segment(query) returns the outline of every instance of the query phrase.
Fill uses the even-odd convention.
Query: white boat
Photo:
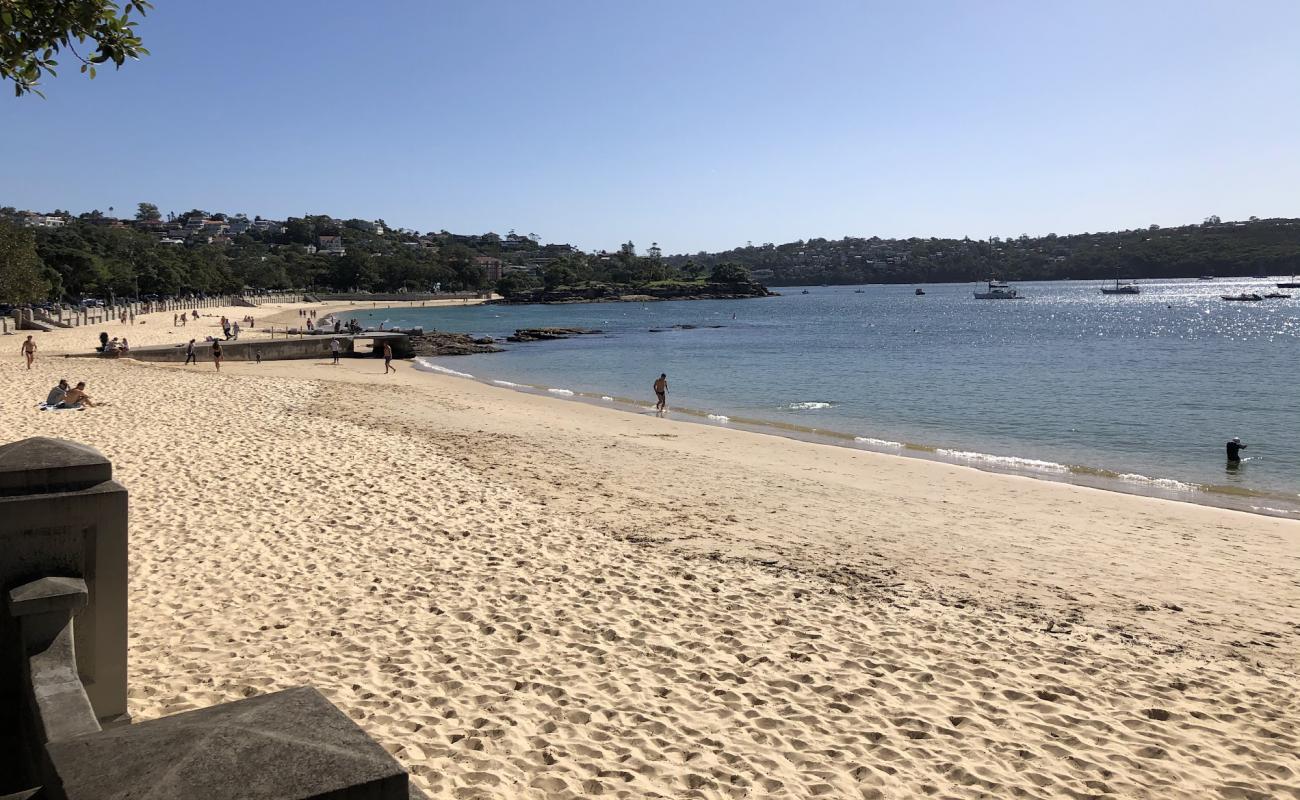
[[[1116,279],[1114,287],[1102,287],[1101,292],[1105,295],[1136,295],[1140,294],[1140,288],[1136,283],[1130,282],[1121,283],[1119,279]]]
[[[987,285],[987,290],[983,292],[978,291],[974,292],[975,299],[986,299],[990,300],[1003,299],[1023,299],[1018,294],[1016,289],[1012,288],[1007,283],[996,281],[989,281]]]

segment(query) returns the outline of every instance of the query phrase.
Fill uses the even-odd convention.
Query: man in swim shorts
[[[668,388],[668,384],[665,373],[660,375],[653,385],[654,391],[657,397],[656,411],[661,413],[666,411],[666,395]]]
[[[30,370],[35,358],[37,347],[32,335],[28,335],[26,339],[21,346],[21,352],[25,357],[27,369]]]

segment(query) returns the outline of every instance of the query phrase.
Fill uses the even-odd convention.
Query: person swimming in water
[[[1241,462],[1240,451],[1246,449],[1247,445],[1243,444],[1239,437],[1235,437],[1226,443],[1226,451],[1227,461],[1231,464],[1238,464]]]

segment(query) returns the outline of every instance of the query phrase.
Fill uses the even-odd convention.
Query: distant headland
[[[1115,232],[981,240],[925,238],[895,239],[849,237],[746,246],[715,253],[665,255],[656,242],[642,252],[630,241],[611,251],[585,252],[570,244],[544,243],[537,234],[461,234],[394,228],[382,220],[341,219],[322,214],[276,219],[198,210],[163,215],[154,204],[140,203],[132,219],[96,210],[75,215],[62,209],[43,213],[0,206],[1,305],[229,293],[251,289],[375,293],[495,291],[509,303],[557,303],[762,297],[770,285],[962,282],[997,277],[1008,280],[1148,278],[1290,274],[1300,271],[1300,219],[1205,220],[1199,224],[1170,228],[1155,226]]]

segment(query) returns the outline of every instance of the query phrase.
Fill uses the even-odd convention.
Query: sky
[[[276,218],[314,213],[373,219],[421,231],[537,233],[546,241],[612,249],[625,240],[675,253],[820,237],[997,236],[1060,234],[1199,222],[1205,217],[1300,216],[1300,2],[1168,0],[1058,2],[844,2],[833,0],[475,0],[471,2],[294,0],[158,0],[139,30],[152,55],[88,81],[63,57],[64,74],[43,84],[47,99],[0,93],[0,206],[130,214],[142,200],[179,213],[195,208]]]

